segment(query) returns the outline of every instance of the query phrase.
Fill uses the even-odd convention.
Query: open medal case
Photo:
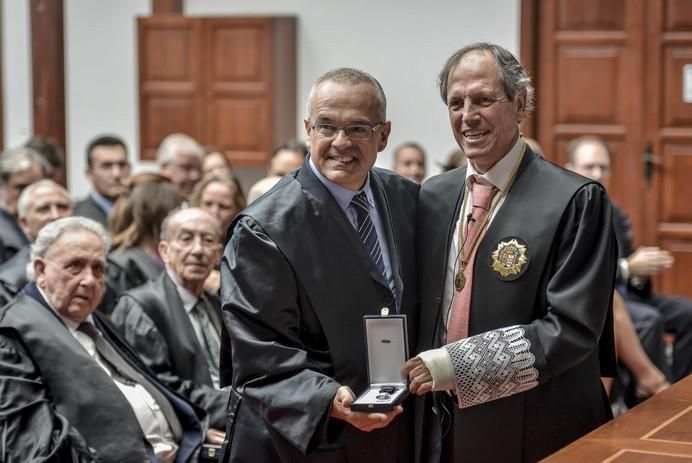
[[[392,315],[370,316],[363,316],[368,370],[369,388],[360,395],[351,405],[351,410],[365,412],[387,412],[393,410],[409,394],[407,380],[401,377],[400,370],[408,358],[408,348],[406,315]]]

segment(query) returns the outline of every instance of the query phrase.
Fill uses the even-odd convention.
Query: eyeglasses
[[[464,110],[471,111],[473,107],[480,109],[489,107],[496,103],[506,102],[510,101],[507,97],[491,95],[484,94],[486,95],[472,95],[465,98],[456,98],[452,97],[448,102],[448,109],[454,112]],[[471,104],[467,104],[467,99],[468,101]]]
[[[317,122],[312,125],[312,129],[320,136],[324,138],[333,138],[337,136],[339,131],[343,130],[346,137],[352,140],[368,140],[377,129],[382,126],[386,122],[380,122],[373,126],[365,124],[356,124],[342,127],[330,124]]]

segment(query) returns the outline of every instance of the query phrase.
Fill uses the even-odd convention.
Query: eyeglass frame
[[[366,124],[354,124],[343,126],[338,126],[334,124],[315,122],[310,125],[311,130],[314,130],[321,137],[325,139],[334,139],[338,136],[339,132],[343,131],[345,136],[350,140],[366,141],[371,139],[375,131],[386,124],[386,121],[381,121],[373,126]],[[361,138],[353,138],[349,133],[350,129],[355,127],[367,127],[370,131],[367,137]],[[333,135],[329,136],[323,134],[315,127],[318,125],[332,127],[336,130]]]

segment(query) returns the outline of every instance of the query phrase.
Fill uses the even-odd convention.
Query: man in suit
[[[87,197],[75,204],[75,215],[91,218],[106,227],[108,217],[116,201],[127,189],[124,182],[130,172],[130,164],[128,160],[127,148],[123,140],[118,137],[107,135],[103,135],[92,140],[87,147],[87,164],[86,175],[92,183],[93,189]]]
[[[22,191],[17,204],[18,219],[20,227],[32,244],[41,228],[52,221],[72,215],[72,204],[68,192],[60,185],[51,180],[43,179],[30,185]],[[26,273],[27,265],[30,261],[30,244],[23,247],[11,258],[0,266],[0,307],[10,301],[29,282]]]
[[[419,418],[428,420],[424,455],[435,458],[441,449],[442,462],[529,462],[539,460],[607,421],[612,416],[599,376],[615,373],[611,305],[616,252],[610,217],[610,203],[602,186],[541,159],[521,139],[518,127],[532,107],[532,86],[522,66],[510,52],[495,44],[477,43],[462,48],[451,56],[440,74],[440,93],[447,107],[454,137],[468,158],[468,164],[428,180],[421,189],[419,205],[419,253],[421,284],[420,354],[406,363],[411,393],[422,394],[437,390]]]
[[[417,185],[389,171],[373,168],[378,153],[385,148],[392,125],[386,118],[386,99],[380,84],[370,75],[359,70],[344,68],[328,72],[317,80],[310,93],[305,124],[311,153],[299,170],[284,177],[274,189],[255,202],[235,220],[221,266],[222,282],[221,294],[232,345],[233,373],[225,461],[288,462],[351,462],[374,461],[385,463],[412,461],[412,436],[408,401],[388,413],[367,413],[351,411],[351,402],[369,386],[364,340],[363,315],[378,315],[382,307],[409,316],[409,326],[417,325],[414,247]]]
[[[165,384],[208,413],[211,429],[206,438],[215,443],[222,443],[229,392],[219,389],[219,370],[220,340],[225,335],[218,297],[204,290],[204,282],[211,271],[217,267],[221,254],[221,230],[217,218],[197,207],[173,211],[163,223],[159,251],[165,265],[165,271],[156,279],[121,295],[110,317],[128,342]]]
[[[663,331],[675,334],[671,380],[676,381],[692,373],[692,301],[688,299],[657,294],[651,290],[651,277],[671,268],[673,264],[673,257],[666,251],[654,246],[633,247],[633,231],[628,217],[621,209],[613,204],[613,225],[618,243],[618,256],[617,287],[623,296],[645,350],[656,366],[663,371],[668,371],[662,336]],[[610,150],[608,144],[601,138],[589,136],[574,139],[568,146],[569,168],[608,187],[611,170]]]
[[[15,329],[49,390],[53,406],[83,437],[88,445],[98,453],[102,462],[141,462],[145,461],[186,462],[192,459],[203,439],[202,412],[160,384],[129,347],[116,334],[111,325],[94,311],[104,292],[106,256],[108,237],[100,225],[86,217],[68,217],[48,224],[40,231],[32,249],[32,270],[34,282],[26,286],[16,298],[0,310],[0,326]],[[37,430],[25,429],[28,434]]]
[[[201,177],[201,169],[202,159],[204,155],[204,149],[195,139],[185,134],[177,133],[166,136],[157,149],[156,160],[162,175],[170,179],[172,183],[178,186],[181,196],[187,201],[195,186]]]
[[[415,142],[407,142],[400,145],[395,149],[393,154],[394,160],[392,170],[403,176],[412,180],[418,183],[422,183],[426,175],[426,154],[422,146]]]
[[[19,226],[17,219],[17,201],[22,191],[31,184],[45,177],[47,162],[33,149],[24,147],[9,151],[0,156],[0,199],[2,203],[0,209],[0,263],[7,261],[20,249],[29,244],[29,240]]]

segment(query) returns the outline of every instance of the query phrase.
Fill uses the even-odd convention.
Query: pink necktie
[[[451,305],[449,321],[447,327],[447,343],[451,343],[468,336],[468,326],[474,261],[477,248],[488,226],[481,228],[489,212],[493,197],[498,190],[493,186],[484,185],[472,179],[472,190],[471,195],[472,205],[471,218],[462,217],[461,228],[467,221],[463,244],[463,253],[459,255],[457,262],[457,272],[462,271],[466,282],[460,292],[453,288],[453,300]],[[462,259],[467,256],[467,265],[462,269]],[[480,232],[480,236],[476,237]]]

